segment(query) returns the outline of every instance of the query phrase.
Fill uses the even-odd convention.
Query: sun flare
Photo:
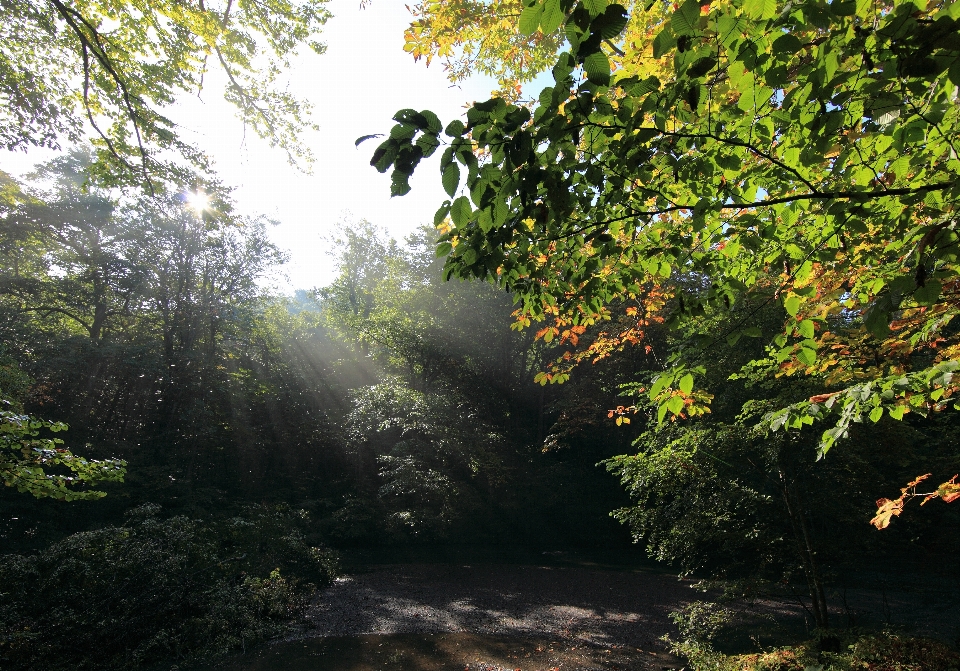
[[[201,191],[195,191],[186,194],[186,202],[189,208],[199,215],[210,209],[211,200],[209,195]]]

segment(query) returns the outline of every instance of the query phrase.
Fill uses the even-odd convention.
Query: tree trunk
[[[801,560],[808,587],[809,594],[812,602],[811,612],[818,629],[829,629],[829,618],[822,576],[810,527],[797,491],[787,480],[785,475],[782,471],[780,475],[781,485],[781,493],[786,507],[793,531],[798,553]]]

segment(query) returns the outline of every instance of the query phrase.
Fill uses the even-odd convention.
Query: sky
[[[199,96],[182,98],[168,115],[179,124],[182,138],[199,146],[213,158],[216,173],[226,185],[234,187],[234,196],[239,212],[250,215],[265,214],[281,223],[269,231],[275,243],[289,253],[290,260],[272,284],[284,293],[321,286],[333,279],[333,266],[326,239],[338,224],[366,220],[383,227],[399,240],[424,223],[432,222],[434,213],[446,196],[439,182],[439,152],[422,163],[411,181],[412,191],[405,196],[391,199],[389,173],[381,176],[368,162],[378,142],[373,139],[356,148],[353,142],[362,135],[389,131],[393,114],[401,108],[431,109],[445,123],[463,114],[465,103],[487,99],[496,82],[478,77],[452,87],[437,61],[428,68],[402,50],[404,31],[411,18],[401,0],[375,0],[361,11],[358,0],[332,0],[327,6],[333,14],[321,35],[328,48],[323,55],[308,53],[300,57],[289,73],[289,90],[312,103],[319,131],[306,133],[302,137],[317,158],[311,175],[288,166],[285,154],[246,131],[222,96],[222,88],[214,80]],[[0,155],[0,168],[21,176],[35,163],[50,157],[48,152]]]

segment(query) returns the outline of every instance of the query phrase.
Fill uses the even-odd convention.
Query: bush
[[[817,641],[762,653],[716,657],[711,659],[709,664],[690,663],[696,671],[714,670],[721,671],[960,671],[960,654],[941,642],[927,639],[908,637],[888,632],[854,635],[833,634],[829,637],[832,643],[839,639],[839,652],[829,652]]]
[[[678,629],[679,641],[675,641],[665,634],[661,639],[668,644],[671,653],[688,659],[694,670],[719,669],[725,656],[713,649],[713,642],[720,630],[729,622],[730,615],[729,611],[715,603],[696,601],[677,611],[670,612],[669,616]]]
[[[158,517],[159,506],[146,505],[130,512],[126,525],[75,534],[33,556],[9,555],[0,558],[0,665],[5,669],[131,669],[168,658],[185,659],[215,655],[276,636],[304,612],[315,585],[328,583],[335,576],[336,564],[332,552],[306,546],[296,526],[301,516],[286,508],[249,508],[244,516],[208,524],[181,516],[163,520]]]

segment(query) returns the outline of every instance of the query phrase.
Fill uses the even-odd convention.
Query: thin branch
[[[612,51],[620,57],[625,57],[625,52],[615,45],[609,38],[603,41]]]
[[[60,0],[49,0],[56,10],[67,23],[81,42],[85,66],[85,93],[84,100],[88,115],[92,118],[87,95],[89,88],[89,63],[87,52],[91,53],[114,81],[120,91],[127,114],[132,123],[141,157],[141,170],[145,181],[152,195],[156,195],[147,170],[148,155],[144,146],[140,126],[139,116],[132,102],[129,90],[123,78],[116,69],[106,51],[98,31],[79,11],[68,7]],[[120,157],[107,141],[114,156]],[[97,128],[98,133],[103,137],[103,133]],[[89,37],[84,29],[90,33]],[[120,159],[127,166],[127,162]]]

